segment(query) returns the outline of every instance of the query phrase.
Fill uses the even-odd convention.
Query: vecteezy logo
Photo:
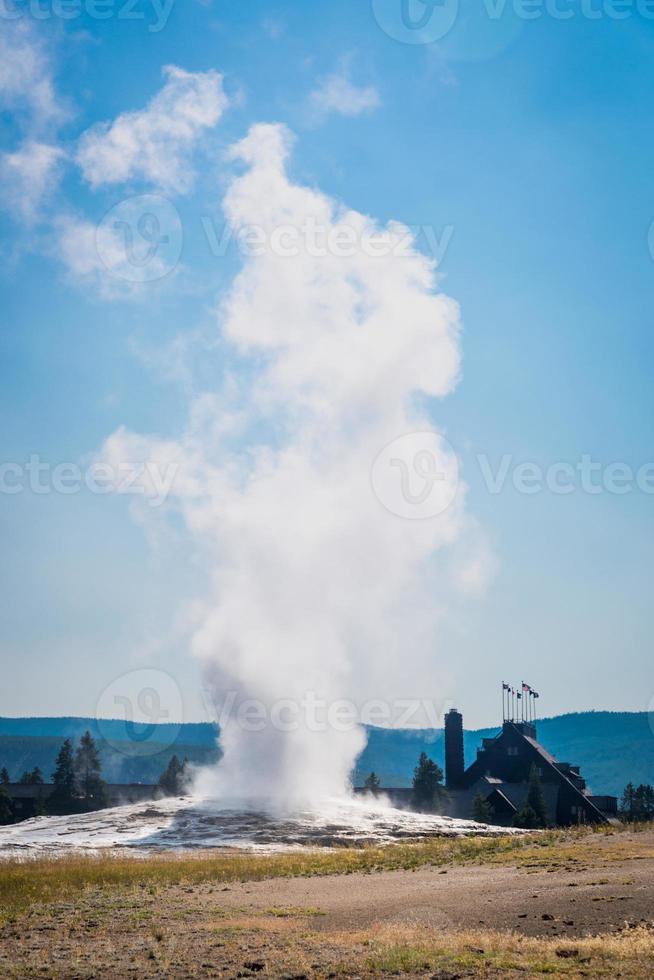
[[[183,708],[181,692],[175,680],[166,672],[155,669],[138,669],[124,674],[112,681],[101,694],[96,707],[96,715],[99,733],[114,749],[129,755],[147,756],[157,754],[174,743],[179,732]]]
[[[175,268],[181,254],[183,239],[182,225],[178,211],[169,200],[159,195],[150,194],[132,197],[122,201],[107,212],[96,230],[96,248],[101,261],[110,273],[116,277],[133,282],[150,282],[163,278]]]
[[[374,493],[385,508],[395,515],[412,520],[432,518],[445,511],[455,499],[458,485],[458,462],[453,449],[441,435],[432,431],[422,431],[407,434],[395,439],[378,454],[372,466],[371,481]]]
[[[444,37],[452,28],[456,20],[459,7],[459,0],[372,0],[373,13],[379,25],[389,37],[404,43],[418,45],[432,43]]]

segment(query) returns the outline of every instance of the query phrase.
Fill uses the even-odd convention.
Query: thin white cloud
[[[0,154],[0,206],[32,226],[37,219],[43,204],[55,189],[58,183],[61,169],[60,165],[65,155],[62,149],[57,146],[28,139],[16,151]]]
[[[152,284],[175,271],[167,266],[164,255],[153,254],[145,270],[132,263],[126,245],[123,229],[116,223],[104,221],[97,225],[85,219],[70,215],[59,217],[56,225],[54,250],[59,261],[64,265],[68,278],[77,286],[85,287],[105,300],[130,299],[144,298],[151,295]]]
[[[376,108],[382,103],[377,89],[370,85],[361,87],[356,85],[350,80],[347,68],[344,64],[338,71],[324,78],[310,96],[310,102],[313,109],[320,115],[326,115],[332,113],[353,117]]]
[[[190,158],[192,150],[205,131],[217,123],[229,103],[224,91],[222,75],[215,70],[193,73],[174,66],[164,68],[166,83],[143,110],[122,113],[113,122],[97,124],[83,134],[79,141],[77,161],[86,179],[93,188],[125,182],[137,178],[158,188],[183,193],[190,189],[194,176]]]
[[[25,127],[32,132],[39,132],[48,126],[63,121],[66,114],[62,103],[55,91],[51,61],[43,43],[36,33],[32,24],[25,20],[13,21],[1,20],[0,25],[0,107],[6,110],[23,112],[26,116]]]

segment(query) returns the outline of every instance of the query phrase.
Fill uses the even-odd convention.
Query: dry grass
[[[370,918],[368,926],[349,924],[313,905],[275,903],[257,910],[250,902],[247,885],[229,903],[221,893],[232,883],[295,875],[343,874],[436,865],[504,865],[521,868],[523,883],[529,870],[538,868],[543,879],[575,884],[575,875],[548,875],[542,871],[593,867],[594,885],[606,880],[600,868],[627,859],[654,858],[654,836],[607,831],[562,831],[516,838],[436,840],[388,847],[306,852],[266,856],[216,852],[142,858],[111,856],[8,861],[0,865],[0,902],[6,921],[0,929],[0,976],[13,980],[48,977],[58,980],[138,977],[151,979],[200,980],[221,976],[310,976],[319,978],[388,976],[501,978],[560,977],[618,977],[640,980],[653,976],[654,932],[645,925],[614,920],[603,928],[623,930],[593,937],[549,934],[535,938],[496,926],[434,928],[433,921],[416,925],[415,919]],[[375,883],[370,881],[369,902],[375,908]],[[319,906],[319,893],[311,898]]]
[[[219,851],[207,851],[177,855],[154,854],[145,858],[113,854],[97,856],[74,855],[23,860],[11,859],[0,863],[0,922],[14,919],[24,908],[38,904],[52,904],[62,899],[73,900],[92,889],[141,887],[150,889],[172,885],[222,884],[271,878],[355,873],[416,868],[449,864],[515,864],[522,867],[564,866],[585,861],[595,850],[597,835],[614,835],[613,829],[552,831],[536,835],[457,838],[437,838],[420,843],[395,844],[390,846],[308,851],[262,855]],[[615,834],[615,849],[607,850],[607,860],[625,857],[619,834]]]
[[[646,927],[635,928],[619,934],[576,939],[546,938],[528,938],[518,933],[486,930],[436,932],[404,927],[392,927],[359,936],[359,941],[370,945],[370,952],[366,958],[364,972],[375,974],[420,974],[428,971],[453,976],[463,971],[474,977],[526,977],[546,974],[563,977],[604,977],[651,978],[654,959],[654,933]],[[360,971],[362,965],[358,956],[344,971]]]

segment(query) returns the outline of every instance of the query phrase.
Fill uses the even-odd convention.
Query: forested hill
[[[113,782],[155,782],[173,753],[199,763],[210,762],[218,758],[216,747],[217,729],[210,724],[156,725],[145,742],[138,740],[125,721],[70,718],[0,718],[0,767],[6,765],[13,779],[38,764],[48,780],[61,742],[66,736],[76,739],[88,728],[100,745],[105,778]],[[619,795],[627,782],[654,784],[654,718],[646,713],[584,712],[544,719],[537,723],[538,740],[560,760],[579,766],[593,792]],[[367,746],[358,761],[354,775],[355,782],[360,783],[371,770],[376,770],[384,786],[410,786],[413,769],[422,749],[443,766],[443,739],[441,730],[394,730],[369,728]],[[465,732],[466,765],[472,761],[482,738],[496,734],[496,728]]]
[[[174,754],[198,764],[211,763],[221,757],[217,747],[217,731],[213,725],[206,723],[191,723],[180,725],[163,724],[131,727],[126,721],[74,717],[46,718],[0,718],[0,767],[6,766],[12,780],[17,780],[23,772],[30,771],[36,766],[40,767],[46,781],[50,780],[57,754],[63,740],[70,737],[75,743],[87,729],[91,732],[99,747],[104,779],[113,783],[156,782]]]

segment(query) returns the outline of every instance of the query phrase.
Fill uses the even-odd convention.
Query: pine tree
[[[441,794],[443,773],[442,769],[432,760],[427,757],[426,752],[421,752],[418,764],[414,771],[413,786],[413,805],[421,809],[429,809],[434,807],[437,797]]]
[[[25,771],[21,776],[19,782],[22,785],[42,785],[44,782],[42,772],[38,766],[31,771]]]
[[[648,821],[654,819],[654,787],[648,784],[643,787],[642,807],[643,805],[643,818]]]
[[[535,764],[531,768],[527,795],[525,804],[529,805],[536,815],[538,827],[547,827],[548,819],[547,807],[543,791],[539,772]]]
[[[6,785],[3,780],[0,779],[0,825],[5,825],[13,822],[13,809],[11,800],[6,789]]]
[[[0,785],[7,787],[10,783],[10,777],[8,771],[6,767],[2,767],[0,771]]]
[[[90,732],[86,731],[81,737],[75,757],[74,769],[79,795],[85,809],[90,810],[100,809],[107,804],[106,786],[101,777],[101,764],[99,754],[94,740]]]
[[[487,798],[479,790],[472,801],[472,819],[477,822],[487,824],[491,822],[493,814],[493,809]]]
[[[632,821],[635,819],[636,803],[636,789],[630,781],[625,788],[620,803],[620,814],[623,819],[627,821]]]
[[[176,755],[172,756],[166,769],[159,778],[158,784],[164,793],[169,796],[178,796],[182,795],[187,791],[189,782],[188,765],[188,758],[181,763]]]
[[[513,821],[513,826],[525,829],[535,829],[540,826],[537,815],[527,801],[516,814]]]
[[[380,780],[374,771],[372,771],[365,780],[364,785],[365,790],[375,795],[377,795],[381,787]]]
[[[56,768],[52,775],[54,789],[48,800],[48,807],[51,812],[58,813],[68,813],[74,811],[77,807],[77,796],[72,743],[71,739],[66,739],[62,744],[56,759]]]
[[[625,795],[623,798],[623,804],[625,808],[623,812],[627,819],[636,822],[642,822],[650,820],[654,817],[654,788],[648,784],[640,784],[636,789],[630,783],[625,789]]]
[[[523,806],[514,819],[514,826],[530,829],[546,827],[548,822],[547,808],[544,796],[539,771],[533,763],[530,772],[527,794]]]

